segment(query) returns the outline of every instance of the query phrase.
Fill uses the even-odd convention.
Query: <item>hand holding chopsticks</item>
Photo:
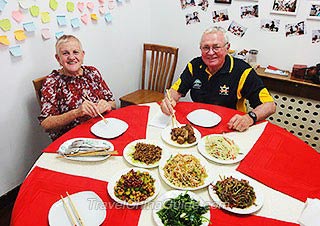
[[[174,128],[178,127],[178,123],[174,112],[173,110],[171,114],[172,120],[172,127]],[[172,101],[172,98],[168,89],[166,89],[167,96],[171,104]]]
[[[78,226],[77,222],[81,223],[78,225],[82,226],[84,226],[85,225],[82,218],[81,217],[76,207],[76,206],[69,195],[69,194],[70,193],[66,192],[68,198],[68,202],[71,207],[71,211],[67,203],[62,195],[60,195],[63,205],[69,218],[70,219],[73,226]],[[76,219],[75,221],[74,217],[75,215]]]
[[[97,114],[101,117],[106,124],[108,123],[107,119],[100,113],[98,109],[96,109]],[[90,98],[86,92],[83,94],[86,96],[81,98],[85,101],[87,101],[91,102]]]

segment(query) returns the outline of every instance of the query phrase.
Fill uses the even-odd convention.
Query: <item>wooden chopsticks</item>
[[[88,92],[84,92],[85,97],[82,96],[82,98],[83,100],[91,102],[91,100],[87,93]],[[106,124],[108,123],[107,119],[98,111],[97,112],[98,114],[103,120]]]
[[[178,127],[178,125],[176,117],[174,112],[171,114],[172,126],[174,128]],[[167,96],[170,102],[172,101],[172,98],[168,89],[166,89]]]
[[[71,221],[73,226],[77,226],[77,224],[72,214],[71,213],[71,212],[67,204],[62,195],[60,195],[62,202],[68,216]]]
[[[82,218],[81,217],[77,209],[68,192],[66,192],[70,206],[71,206],[72,214],[69,207],[67,204],[67,203],[62,195],[60,195],[62,202],[68,216],[71,221],[73,226],[77,226],[77,222],[78,221],[80,224],[80,226],[85,226],[85,225]],[[75,220],[74,217],[75,216],[77,220],[77,221]]]
[[[97,150],[84,152],[80,152],[69,154],[58,155],[57,158],[72,157],[89,157],[100,156],[113,155],[118,154],[118,151],[114,150],[115,151],[109,151],[101,149],[102,150]]]

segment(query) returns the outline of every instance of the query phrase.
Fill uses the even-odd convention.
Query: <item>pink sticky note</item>
[[[81,16],[81,21],[85,24],[89,23],[88,22],[88,18],[87,14],[85,14]]]
[[[114,9],[115,5],[115,4],[114,0],[109,0],[108,3],[108,8],[111,9],[109,10]]]
[[[12,11],[12,17],[16,22],[20,23],[22,21],[23,17],[23,14],[22,13],[19,9],[17,10]]]
[[[92,2],[87,2],[87,7],[89,10],[93,10],[94,8],[94,3]]]
[[[104,4],[105,0],[99,0],[100,5],[101,4]]]
[[[78,2],[77,5],[78,10],[81,12],[83,12],[84,8],[85,7],[84,2]]]
[[[41,30],[41,34],[44,40],[45,39],[46,40],[51,38],[51,36],[49,28],[44,28],[42,29]]]
[[[102,4],[99,8],[100,15],[101,14],[105,14],[106,13],[106,9]]]

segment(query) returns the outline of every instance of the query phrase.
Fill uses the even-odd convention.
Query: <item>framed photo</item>
[[[232,0],[216,0],[213,2],[218,3],[220,3],[231,4]]]
[[[273,0],[272,8],[271,13],[282,14],[292,15],[296,15],[297,13],[298,6],[299,2],[299,0]]]
[[[318,3],[311,3],[309,11],[308,19],[311,19],[320,20],[320,2]]]
[[[254,2],[258,2],[260,0],[237,0],[240,1],[245,1]]]

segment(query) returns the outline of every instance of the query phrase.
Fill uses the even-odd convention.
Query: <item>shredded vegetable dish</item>
[[[205,139],[205,149],[208,154],[213,157],[218,159],[225,160],[235,160],[239,153],[239,147],[235,144],[233,140],[230,139],[223,136],[207,136]]]
[[[131,204],[131,203],[136,202],[140,202],[146,200],[147,198],[152,196],[155,192],[155,188],[154,183],[155,181],[148,172],[143,172],[131,170],[126,174],[122,175],[120,179],[116,182],[116,186],[114,188],[114,193],[116,197]]]
[[[256,196],[254,190],[252,186],[250,186],[248,181],[243,179],[239,180],[231,176],[218,181],[214,186],[213,184],[213,189],[216,193],[220,200],[225,203],[226,206],[232,208],[238,208],[242,209],[255,205]]]
[[[200,160],[192,155],[188,154],[177,154],[177,155],[169,159],[163,168],[164,172],[164,176],[174,185],[181,188],[191,187],[192,188],[198,187],[204,184],[205,178],[208,176],[205,168],[201,165]]]
[[[210,221],[202,215],[209,211],[209,205],[204,206],[200,206],[198,201],[194,200],[186,192],[185,194],[181,194],[175,198],[170,199],[164,203],[162,209],[157,212],[157,214],[165,226],[200,226],[203,222]]]

